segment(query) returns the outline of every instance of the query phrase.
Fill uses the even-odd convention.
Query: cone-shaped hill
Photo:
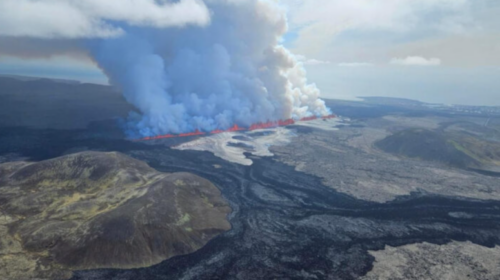
[[[69,279],[72,270],[103,268],[135,268],[153,265],[173,256],[190,253],[200,248],[217,235],[231,228],[226,216],[231,210],[217,188],[207,180],[188,173],[160,173],[142,162],[118,153],[84,152],[36,163],[16,162],[0,164],[0,274],[10,279]]]

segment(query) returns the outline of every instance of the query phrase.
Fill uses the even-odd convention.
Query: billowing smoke
[[[145,136],[201,130],[225,129],[234,124],[246,126],[256,122],[314,115],[323,115],[329,113],[323,101],[319,99],[319,90],[313,85],[308,85],[303,67],[297,62],[292,54],[279,44],[280,37],[286,32],[286,21],[283,11],[270,1],[240,0],[207,0],[206,4],[211,13],[211,22],[204,26],[193,25],[180,28],[157,29],[145,28],[126,28],[126,35],[113,39],[103,39],[90,45],[92,55],[109,77],[111,82],[121,88],[126,99],[140,110],[143,115],[131,114],[128,127],[130,132]]]
[[[205,131],[216,129],[225,129],[233,125],[248,126],[252,123],[314,115],[327,115],[329,111],[319,96],[320,92],[315,85],[308,84],[303,67],[290,52],[280,45],[280,39],[287,29],[285,12],[279,8],[275,1],[267,0],[120,0],[83,0],[79,1],[41,0],[36,5],[59,5],[74,13],[81,23],[73,27],[71,19],[62,24],[44,25],[40,23],[17,31],[19,35],[46,38],[68,38],[81,41],[92,57],[108,76],[111,83],[121,89],[127,101],[136,106],[140,113],[132,113],[127,121],[127,129],[130,136],[148,136],[161,134],[189,132],[198,129]],[[26,0],[9,1],[11,5],[34,4]],[[0,28],[0,32],[9,35],[13,31]],[[20,6],[17,11],[25,13],[26,9]],[[35,34],[32,28],[41,28]],[[73,28],[64,29],[65,25]]]

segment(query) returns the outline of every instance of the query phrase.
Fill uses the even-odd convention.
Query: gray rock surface
[[[386,246],[384,250],[370,252],[376,259],[373,270],[360,279],[363,280],[464,280],[473,279],[482,280],[500,279],[500,247],[489,248],[474,244],[470,242],[452,242],[448,244],[442,245],[429,244],[424,242],[397,247]]]

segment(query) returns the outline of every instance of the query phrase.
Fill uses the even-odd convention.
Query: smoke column
[[[248,126],[253,123],[273,120],[330,114],[324,103],[319,97],[320,92],[315,85],[307,84],[305,71],[292,54],[278,43],[287,28],[285,13],[273,1],[255,0],[205,0],[204,4],[210,12],[210,22],[199,25],[188,25],[180,27],[158,28],[123,25],[124,35],[115,38],[95,39],[87,41],[91,55],[108,76],[111,83],[121,89],[127,101],[136,106],[141,114],[131,113],[127,121],[128,136],[148,136],[171,133],[182,133],[199,129],[205,131],[216,129],[226,129],[234,124]]]

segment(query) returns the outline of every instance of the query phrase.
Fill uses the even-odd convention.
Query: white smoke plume
[[[120,36],[96,36],[92,39],[81,39],[93,58],[108,76],[111,83],[121,89],[127,101],[136,106],[141,113],[129,116],[127,128],[130,136],[149,136],[161,134],[189,132],[198,129],[205,131],[228,128],[232,125],[248,126],[253,123],[315,115],[325,115],[330,113],[324,102],[319,98],[320,92],[315,85],[307,83],[306,74],[302,64],[280,44],[280,39],[287,30],[286,13],[272,0],[207,0],[151,1],[149,9],[158,12],[149,22],[142,14],[132,16],[129,9],[113,13],[96,12],[98,0],[81,0],[79,5],[91,11],[93,15],[100,15],[99,22],[110,26],[111,30],[120,30]],[[207,20],[197,17],[186,23],[181,15],[170,21],[161,16],[162,6],[171,14],[175,7],[185,14],[184,2],[197,8],[197,12],[202,15],[204,8],[211,17]],[[125,3],[136,3],[141,1],[126,0]],[[81,2],[87,2],[93,5],[85,6]],[[40,0],[54,2],[58,0]],[[74,4],[79,1],[67,1]],[[112,23],[105,18],[112,18]]]

